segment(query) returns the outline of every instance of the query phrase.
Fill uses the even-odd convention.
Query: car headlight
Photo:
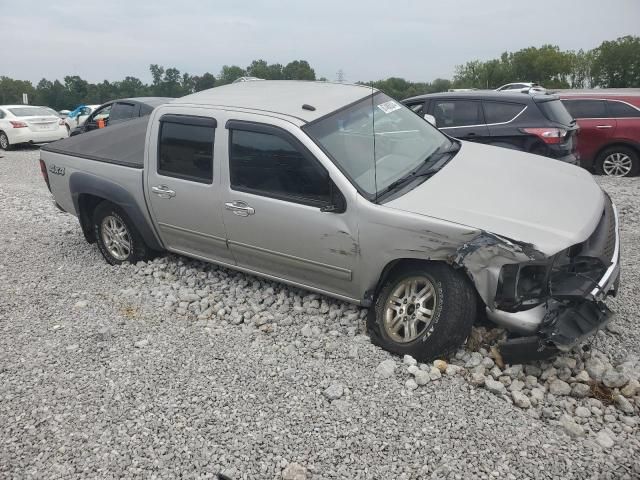
[[[497,307],[503,310],[524,310],[535,307],[544,301],[548,295],[548,280],[550,265],[546,264],[509,264],[502,267],[499,278],[495,301]]]

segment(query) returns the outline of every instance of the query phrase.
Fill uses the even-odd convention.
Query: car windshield
[[[44,107],[17,107],[15,108],[10,108],[9,111],[17,117],[40,116],[54,116],[54,112]]]
[[[564,105],[560,100],[552,100],[538,103],[540,109],[547,119],[567,126],[572,124],[573,118]]]
[[[333,160],[363,194],[370,199],[389,187],[393,183],[412,172],[439,149],[450,145],[450,140],[422,118],[398,102],[379,92],[348,107],[307,125],[303,129]]]

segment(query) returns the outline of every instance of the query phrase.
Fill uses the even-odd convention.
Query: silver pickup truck
[[[135,262],[165,250],[284,282],[369,307],[368,328],[373,341],[391,351],[425,360],[449,353],[464,342],[478,313],[509,330],[513,337],[502,345],[503,356],[537,358],[570,348],[606,324],[611,315],[603,300],[618,290],[620,253],[617,212],[613,203],[585,170],[544,157],[456,140],[445,135],[399,103],[370,87],[319,82],[261,81],[228,85],[190,95],[156,108],[150,116],[50,144],[41,153],[41,169],[58,207],[78,217],[86,241],[95,242],[108,263]]]

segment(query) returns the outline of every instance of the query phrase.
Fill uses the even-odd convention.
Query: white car
[[[67,116],[64,120],[68,133],[69,133],[78,127],[84,125],[87,119],[100,105],[86,105],[81,107],[79,112],[71,111],[67,114]],[[71,114],[73,116],[68,116]]]
[[[520,91],[524,93],[545,93],[546,89],[542,86],[536,83],[526,82],[520,82],[518,83],[512,83],[506,84],[497,88],[496,91],[509,92]]]
[[[6,150],[17,144],[29,143],[34,144],[49,143],[69,136],[63,120],[50,109],[46,107],[23,105],[5,105],[0,107],[0,149]]]

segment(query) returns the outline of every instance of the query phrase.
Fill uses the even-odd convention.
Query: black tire
[[[595,172],[600,175],[628,177],[636,176],[640,171],[640,159],[638,153],[634,149],[622,145],[616,146],[608,147],[599,154],[595,162]],[[631,167],[627,173],[623,175],[615,175],[608,173],[604,162],[612,155],[616,155],[617,154],[628,157],[631,162]]]
[[[410,265],[389,277],[381,288],[373,306],[368,310],[367,327],[373,343],[393,353],[400,355],[410,355],[419,361],[426,362],[447,356],[455,351],[468,337],[475,319],[477,302],[475,292],[463,272],[457,271],[445,264],[424,262]],[[422,330],[415,339],[407,342],[400,342],[391,337],[385,326],[385,311],[392,293],[411,277],[425,277],[430,281],[435,292],[435,303],[432,308],[433,314],[429,323],[425,323]]]
[[[123,210],[110,202],[102,201],[96,208],[93,215],[93,227],[97,245],[101,253],[107,262],[112,265],[119,265],[126,262],[135,263],[139,261],[146,260],[151,257],[151,251],[146,245],[142,237],[129,218]],[[109,248],[105,242],[103,232],[110,220],[104,221],[110,217],[116,225],[122,225],[127,233],[119,237],[128,239],[129,248],[125,250],[122,246],[122,255],[118,256],[113,252],[115,248]]]
[[[0,132],[0,150],[4,150],[6,151],[11,150],[11,145],[9,141],[8,137],[5,132]]]

